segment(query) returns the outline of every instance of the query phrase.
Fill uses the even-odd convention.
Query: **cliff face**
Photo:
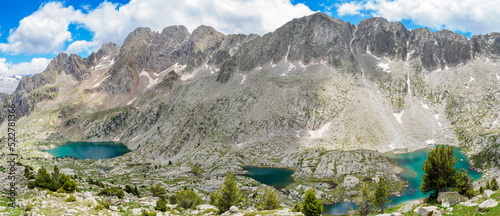
[[[369,18],[355,25],[318,13],[305,17],[292,20],[273,32],[263,35],[225,35],[208,26],[200,26],[190,34],[184,26],[168,26],[161,32],[154,32],[147,28],[138,28],[129,34],[121,47],[111,43],[103,45],[99,51],[84,59],[75,55],[59,54],[42,73],[24,78],[9,99],[19,106],[18,116],[29,116],[33,112],[57,112],[50,122],[51,130],[59,132],[72,139],[113,140],[125,142],[141,157],[167,160],[178,160],[209,167],[227,164],[277,165],[291,155],[309,147],[322,147],[332,150],[368,149],[380,151],[409,148],[421,148],[433,143],[468,146],[475,154],[490,154],[498,143],[500,96],[497,85],[500,79],[497,63],[500,56],[500,33],[467,37],[445,30],[435,32],[425,29],[407,30],[400,22],[392,23],[382,18]],[[479,168],[492,161],[478,161]]]

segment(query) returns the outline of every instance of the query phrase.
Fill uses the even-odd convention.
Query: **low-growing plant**
[[[74,197],[72,193],[65,201],[68,202],[75,202],[76,201],[76,197],[75,196]]]

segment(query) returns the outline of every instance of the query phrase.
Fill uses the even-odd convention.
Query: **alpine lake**
[[[121,143],[111,142],[68,142],[61,146],[51,149],[44,151],[49,153],[55,157],[70,157],[81,159],[92,159],[96,160],[103,159],[107,159],[123,155],[124,154],[130,152],[127,146]]]
[[[397,175],[408,183],[408,187],[405,187],[401,192],[401,196],[392,196],[388,198],[394,198],[393,205],[399,205],[414,200],[426,197],[419,188],[422,182],[422,174],[424,173],[422,169],[422,164],[427,159],[427,155],[430,149],[423,149],[414,152],[402,154],[389,153],[385,153],[386,156],[394,160],[404,170]],[[278,189],[284,188],[289,184],[293,183],[292,170],[281,168],[270,168],[248,167],[243,167],[250,172],[244,175],[264,184],[272,186]],[[467,170],[469,175],[475,180],[481,178],[482,174],[471,169],[468,159],[464,152],[458,147],[454,147],[454,153],[457,157],[458,161],[455,166],[459,170],[463,168]],[[324,214],[337,215],[345,215],[351,208],[355,209],[357,208],[356,204],[349,202],[339,202],[334,204],[324,205]]]

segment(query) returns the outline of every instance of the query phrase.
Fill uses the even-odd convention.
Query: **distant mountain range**
[[[19,82],[23,76],[19,75],[8,76],[4,76],[0,75],[0,92],[8,94],[13,93],[16,88]]]

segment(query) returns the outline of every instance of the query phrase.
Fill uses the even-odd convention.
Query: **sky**
[[[160,32],[164,27],[172,25],[185,25],[191,33],[198,25],[208,25],[225,34],[242,33],[246,34],[254,33],[262,35],[272,31],[294,18],[302,17],[317,12],[322,12],[331,16],[357,25],[361,20],[372,17],[383,17],[392,22],[400,21],[409,29],[428,27],[433,31],[447,29],[468,36],[500,31],[500,0],[463,0],[459,1],[445,0],[324,0],[317,1],[305,0],[137,0],[17,0],[15,1],[2,1],[0,8],[0,76],[30,75],[42,72],[52,59],[60,52],[73,53],[86,57],[91,53],[97,51],[103,43],[112,42],[121,45],[128,33],[139,27],[149,27],[153,30]]]

